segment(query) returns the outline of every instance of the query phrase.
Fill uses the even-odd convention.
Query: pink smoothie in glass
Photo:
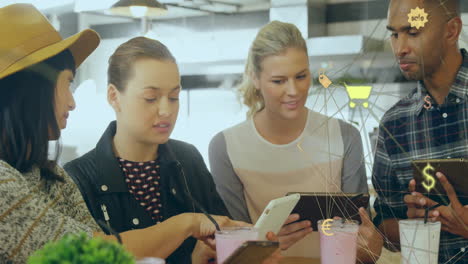
[[[222,230],[215,233],[216,245],[217,259],[217,263],[221,264],[241,245],[245,242],[248,241],[258,240],[258,231],[251,227],[236,227],[232,228],[223,228]]]
[[[329,230],[322,231],[321,226],[321,220],[318,224],[318,227],[320,234],[321,264],[356,264],[357,239],[358,225],[356,221],[342,223],[340,219],[334,221],[329,221]]]

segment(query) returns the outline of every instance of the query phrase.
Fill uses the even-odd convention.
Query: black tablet
[[[289,195],[294,193],[298,193],[302,196],[294,209],[293,209],[292,213],[296,213],[300,215],[301,220],[311,220],[313,231],[317,231],[317,222],[322,219],[329,219],[336,216],[348,219],[352,219],[360,222],[359,209],[360,207],[367,208],[369,203],[369,194],[365,193],[334,193],[312,192],[291,192],[286,195]]]
[[[412,161],[413,172],[413,176],[416,182],[416,191],[419,192],[440,203],[449,203],[445,190],[435,175],[438,172],[442,172],[447,178],[455,190],[460,201],[464,205],[468,204],[468,159],[459,158],[457,159],[434,159],[416,160]]]
[[[279,247],[279,243],[270,241],[246,241],[230,255],[222,264],[247,264],[245,263],[254,264],[260,264],[274,253]]]

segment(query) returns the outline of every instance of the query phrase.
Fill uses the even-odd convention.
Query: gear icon
[[[408,21],[411,25],[411,27],[414,27],[419,30],[421,28],[423,28],[428,21],[428,14],[425,12],[424,8],[420,9],[419,7],[414,8],[416,9],[411,9],[411,11],[408,15]]]

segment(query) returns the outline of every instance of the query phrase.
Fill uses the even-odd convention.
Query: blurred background
[[[63,164],[86,153],[94,147],[110,121],[115,119],[113,111],[106,101],[107,67],[108,59],[117,46],[133,37],[142,35],[159,40],[167,45],[177,60],[182,77],[183,91],[181,95],[179,116],[172,138],[183,140],[195,145],[208,163],[208,143],[215,134],[245,119],[247,110],[239,99],[236,88],[241,79],[249,47],[260,27],[273,20],[294,23],[301,31],[307,41],[311,71],[314,77],[307,106],[315,111],[350,122],[360,130],[365,151],[368,182],[371,188],[370,178],[378,123],[384,112],[416,86],[415,82],[406,82],[399,70],[391,51],[386,19],[388,0],[158,0],[145,0],[152,7],[123,10],[111,9],[117,0],[30,0],[22,1],[0,0],[0,7],[14,3],[32,3],[44,13],[64,38],[87,28],[95,29],[103,39],[98,48],[77,72],[75,95],[77,107],[70,115],[67,129],[63,131],[61,140],[63,147],[60,163]],[[329,78],[333,84],[326,89],[318,80],[320,73]],[[393,256],[387,252],[382,257],[380,263],[399,263]],[[459,41],[462,48],[468,48],[467,25]],[[462,1],[462,20],[468,21],[468,1]]]
[[[32,3],[44,13],[64,38],[87,28],[95,29],[102,37],[102,43],[78,71],[75,83],[75,99],[78,107],[71,113],[67,128],[62,135],[63,152],[59,163],[63,164],[84,154],[93,148],[110,121],[114,119],[114,112],[106,102],[107,67],[108,59],[117,46],[133,37],[142,35],[159,40],[167,45],[176,58],[181,71],[183,91],[181,96],[179,117],[172,138],[183,140],[196,145],[208,164],[208,145],[211,138],[220,131],[244,120],[246,111],[237,94],[237,85],[241,79],[249,47],[260,27],[273,20],[293,23],[300,29],[307,41],[310,63],[314,81],[307,104],[309,108],[327,115],[350,122],[360,130],[365,149],[367,173],[369,178],[372,166],[373,152],[379,120],[388,108],[415,87],[415,83],[406,82],[400,72],[391,51],[386,20],[388,0],[153,0],[144,0],[149,8],[111,8],[119,2],[115,0],[0,0],[0,7],[14,3]],[[329,88],[325,88],[317,81],[321,72],[333,82]],[[468,21],[468,1],[462,1],[463,20]],[[467,47],[466,25],[460,41],[461,47]],[[369,91],[356,93],[355,86],[360,86],[359,91]]]
[[[60,162],[62,164],[84,154],[93,148],[110,121],[114,119],[113,111],[106,101],[107,67],[108,58],[118,45],[133,37],[142,35],[159,40],[167,45],[178,61],[182,77],[182,87],[179,116],[172,138],[183,140],[196,145],[208,164],[208,143],[216,133],[245,119],[246,109],[238,97],[236,88],[241,79],[249,47],[259,28],[273,20],[293,23],[300,29],[307,41],[310,63],[314,81],[307,104],[309,108],[327,115],[350,122],[360,130],[365,149],[367,173],[369,178],[372,166],[373,152],[379,120],[388,108],[415,87],[415,83],[405,81],[400,72],[391,51],[389,39],[390,33],[385,29],[388,0],[152,0],[145,0],[149,7],[124,10],[111,8],[118,0],[0,0],[0,7],[14,3],[32,3],[44,13],[64,38],[86,28],[92,28],[102,36],[102,43],[78,71],[75,83],[75,99],[78,107],[71,113],[67,128],[62,135],[63,151]],[[326,89],[317,81],[320,73],[331,79],[332,85]],[[468,1],[462,1],[463,20],[468,21]],[[466,25],[460,41],[461,47],[467,47]],[[355,86],[362,92],[356,93]]]

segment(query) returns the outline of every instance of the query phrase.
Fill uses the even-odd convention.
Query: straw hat
[[[85,30],[64,40],[45,17],[33,5],[27,4],[13,4],[0,9],[0,79],[54,56],[68,48],[74,57],[76,68],[96,49],[100,41],[99,35],[94,31],[89,29]]]

